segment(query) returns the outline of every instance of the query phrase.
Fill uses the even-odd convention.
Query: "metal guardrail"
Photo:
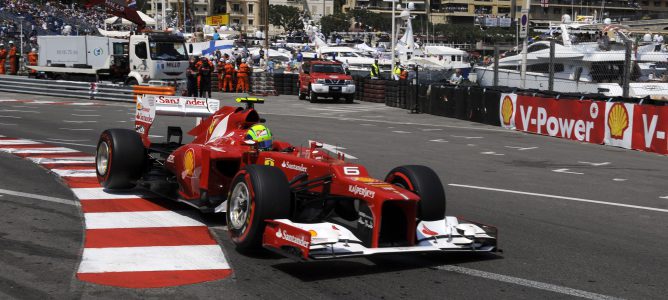
[[[0,91],[31,94],[55,96],[93,100],[103,100],[110,101],[131,102],[135,102],[134,91],[132,87],[107,84],[58,80],[54,80],[34,79],[23,76],[0,75]]]

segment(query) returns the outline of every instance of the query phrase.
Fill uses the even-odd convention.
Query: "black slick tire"
[[[445,218],[446,208],[446,195],[442,184],[437,174],[429,167],[418,165],[406,165],[397,167],[390,171],[386,177],[385,181],[392,184],[397,185],[419,195],[421,199],[418,203],[418,208],[417,215],[420,220],[429,221],[441,220]]]
[[[142,175],[146,160],[146,150],[138,133],[132,130],[124,129],[107,129],[101,135],[97,145],[96,160],[96,171],[98,180],[103,187],[107,189],[126,189],[134,187],[137,181]]]
[[[239,171],[233,180],[227,198],[227,212],[226,216],[228,229],[232,242],[236,245],[237,250],[243,253],[256,251],[261,249],[263,236],[266,224],[265,219],[278,219],[289,218],[291,210],[291,202],[289,185],[286,175],[278,168],[270,166],[251,165]],[[237,215],[235,214],[235,203],[241,203],[231,198],[238,196],[235,191],[245,189],[249,192],[246,204],[247,212],[243,218],[237,218],[237,222],[233,221]]]

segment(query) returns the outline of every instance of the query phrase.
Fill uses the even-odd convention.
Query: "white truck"
[[[93,81],[103,80],[124,83],[128,85],[144,84],[163,85],[185,85],[186,71],[189,64],[184,37],[162,32],[149,32],[133,35],[126,39],[91,36],[38,36],[39,54],[38,65],[28,67],[37,71],[44,77],[54,79]]]

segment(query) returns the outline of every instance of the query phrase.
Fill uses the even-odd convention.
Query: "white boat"
[[[561,43],[555,45],[554,70],[554,92],[566,93],[599,94],[614,97],[623,95],[622,83],[625,60],[625,50],[604,50],[607,49],[618,49],[622,47],[605,47],[594,42],[588,42],[576,43],[572,41],[573,35],[569,32],[576,27],[579,31],[583,28],[581,24],[560,24]],[[544,90],[548,89],[549,79],[550,41],[540,41],[527,46],[526,65],[526,76],[523,84],[521,77],[522,54],[506,57],[499,59],[498,85],[507,87]],[[662,51],[654,51],[655,45],[651,44],[635,46],[631,56],[634,66],[629,87],[629,96],[642,98],[648,96],[655,99],[668,99],[668,82],[657,81],[665,71],[665,66],[660,65],[668,61],[668,52]],[[492,66],[475,67],[477,80],[481,86],[493,86],[494,71]],[[630,38],[620,31],[615,33],[618,40],[622,41]]]

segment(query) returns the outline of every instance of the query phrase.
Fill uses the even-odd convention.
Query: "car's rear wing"
[[[177,96],[149,95],[137,96],[135,120],[135,129],[142,137],[144,143],[147,148],[150,144],[148,137],[149,130],[155,119],[156,115],[180,116],[187,117],[207,117],[215,113],[220,107],[220,101],[215,99]]]

